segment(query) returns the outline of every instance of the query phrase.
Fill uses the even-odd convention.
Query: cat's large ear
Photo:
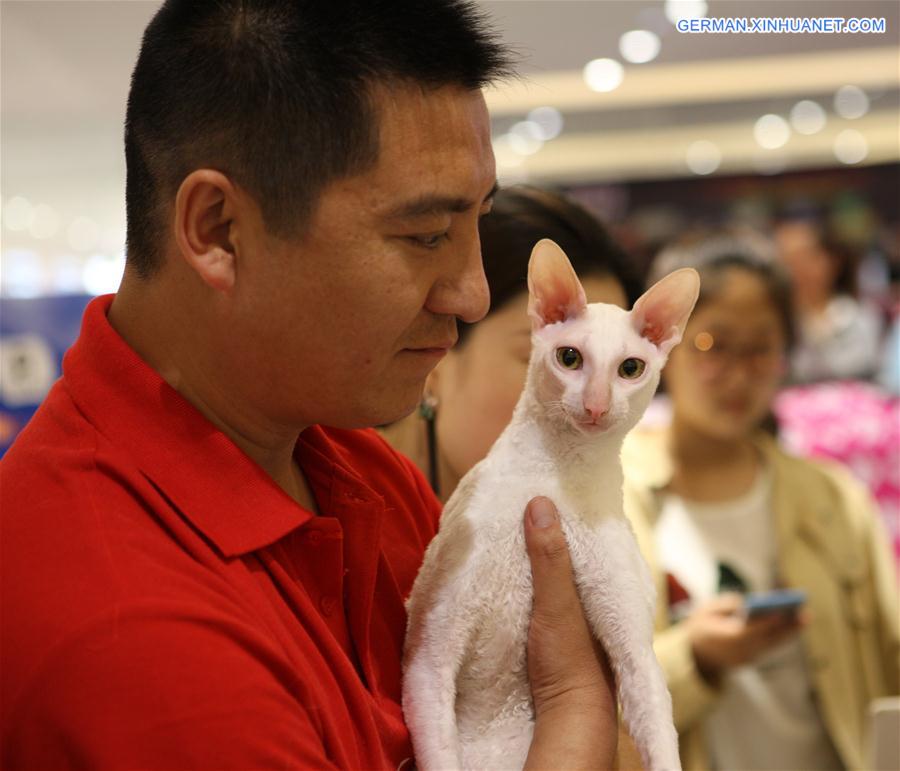
[[[699,274],[694,269],[684,268],[673,272],[656,283],[637,300],[631,312],[632,323],[637,332],[655,344],[665,356],[671,349],[681,341],[685,327],[699,295],[700,281]]]
[[[529,295],[528,312],[534,329],[577,316],[586,308],[586,298],[584,290],[566,255],[556,243],[549,239],[542,239],[533,248],[528,267],[528,283]]]

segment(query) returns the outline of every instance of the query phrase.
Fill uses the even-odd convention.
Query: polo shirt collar
[[[227,558],[265,547],[311,519],[315,514],[299,505],[277,486],[271,477],[131,349],[108,322],[107,314],[114,295],[105,295],[90,302],[85,311],[80,336],[63,360],[63,383],[75,403],[95,429],[119,450],[126,452],[149,481],[165,495],[179,512]],[[338,472],[343,479],[359,481],[357,475],[345,465],[320,426],[312,426],[304,432],[294,451],[317,495],[330,494],[330,481]]]

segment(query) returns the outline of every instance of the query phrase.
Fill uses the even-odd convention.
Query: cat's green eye
[[[570,347],[562,347],[557,349],[556,356],[559,363],[566,369],[577,370],[582,366],[583,360],[581,354],[577,349]]]
[[[618,374],[622,377],[628,379],[636,379],[642,375],[646,366],[645,362],[636,358],[628,358],[621,363],[618,369]]]

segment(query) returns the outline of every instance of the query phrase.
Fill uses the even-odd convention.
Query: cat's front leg
[[[472,633],[472,626],[464,611],[462,599],[452,586],[442,587],[435,595],[429,596],[423,585],[417,595],[415,590],[409,609],[410,614],[405,648],[402,696],[404,716],[411,735],[417,766],[422,771],[456,771],[463,768],[456,716],[456,680],[467,645]]]
[[[616,677],[617,695],[624,721],[648,771],[681,771],[677,734],[673,724],[671,699],[664,675],[653,651],[653,583],[629,525],[625,519],[609,519],[584,538],[583,548],[573,548],[573,560],[583,605],[594,635],[603,644]]]
[[[403,684],[403,711],[411,735],[417,767],[423,771],[457,771],[461,768],[460,749],[455,714],[455,672],[447,660],[440,661],[435,651],[420,649],[408,653]]]

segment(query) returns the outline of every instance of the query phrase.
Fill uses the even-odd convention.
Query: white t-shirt
[[[816,705],[801,641],[795,637],[761,655],[754,663],[730,671],[723,679],[721,696],[704,722],[704,732],[713,769],[724,771],[755,771],[768,768],[774,771],[830,771],[844,768],[828,736]],[[694,604],[710,599],[718,592],[722,565],[741,579],[747,592],[764,592],[777,587],[777,550],[771,505],[771,472],[763,471],[746,494],[727,502],[699,503],[668,493],[663,496],[661,512],[654,533],[661,567],[685,589]]]

